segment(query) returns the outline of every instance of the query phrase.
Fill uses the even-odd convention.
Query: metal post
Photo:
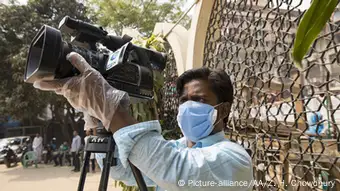
[[[302,106],[302,111],[305,122],[305,124],[308,124],[308,120],[306,112],[305,100],[304,100],[305,98],[304,91],[301,91],[301,96],[300,94]],[[300,88],[301,90],[304,86],[305,85],[304,80],[304,76],[301,72],[300,74]]]
[[[89,160],[91,153],[92,152],[86,152],[85,155],[85,159],[83,163],[81,176],[80,177],[78,187],[78,191],[83,191],[84,186],[87,172],[87,169],[89,165]]]
[[[331,137],[330,124],[329,109],[329,101],[330,97],[328,91],[327,93],[326,101],[325,105],[326,103],[327,113],[327,123],[328,125],[327,136],[329,140]]]
[[[100,181],[99,191],[105,191],[107,190],[107,186],[109,177],[110,170],[113,157],[113,152],[108,152],[110,153],[107,153],[105,158],[103,160],[103,168]]]

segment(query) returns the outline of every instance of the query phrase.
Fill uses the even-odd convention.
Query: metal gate
[[[204,56],[204,66],[211,68],[224,68],[232,78],[235,91],[232,112],[227,129],[227,136],[237,141],[245,147],[251,149],[254,168],[254,176],[257,181],[256,190],[340,190],[339,130],[340,116],[340,56],[339,52],[340,32],[339,26],[340,20],[340,11],[337,10],[306,56],[303,61],[303,70],[299,70],[294,66],[291,53],[297,26],[304,12],[309,7],[310,1],[304,0],[215,0],[206,37]]]

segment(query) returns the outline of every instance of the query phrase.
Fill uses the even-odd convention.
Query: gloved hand
[[[109,129],[111,120],[120,104],[125,110],[129,105],[129,97],[127,93],[114,88],[103,78],[101,74],[90,66],[82,56],[77,53],[73,52],[67,55],[67,60],[71,61],[71,64],[79,70],[81,74],[77,76],[69,78],[49,81],[38,81],[34,83],[34,87],[46,91],[54,91],[58,94],[63,95],[75,109],[84,112],[93,117],[99,119],[107,130]]]
[[[90,132],[92,129],[92,133],[94,137],[95,136],[97,135],[96,128],[97,128],[99,124],[99,120],[93,117],[92,117],[86,113],[84,113],[84,120],[85,122],[84,127],[84,131],[86,131],[86,133]]]
[[[93,117],[92,117],[88,114],[84,112],[84,120],[85,122],[84,127],[84,131],[91,131],[89,130],[94,129],[98,127],[99,120]]]

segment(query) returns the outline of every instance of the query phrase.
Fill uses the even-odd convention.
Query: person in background
[[[323,115],[319,112],[314,112],[311,117],[310,119],[310,123],[309,128],[306,132],[307,134],[314,135],[321,135],[324,129],[324,126],[322,121],[323,119]]]
[[[25,140],[22,146],[23,152],[22,151],[21,163],[23,164],[24,159],[26,159],[29,157],[24,155],[27,154],[25,153],[32,151],[33,151],[31,140],[30,138],[29,138]]]
[[[37,133],[35,139],[34,137],[32,148],[33,146],[33,150],[36,154],[38,159],[39,164],[41,161],[41,159],[43,147],[43,138],[39,135],[41,134]]]
[[[95,165],[96,167],[95,158],[95,153],[91,153],[90,158],[91,167],[92,173],[95,173]],[[85,144],[85,149],[86,147],[86,143],[87,145],[88,138],[90,138],[92,134],[91,131],[92,130],[86,130],[86,137],[84,138]],[[84,151],[84,160],[85,158],[86,153]],[[87,170],[89,173],[89,167],[88,165]]]
[[[47,156],[46,161],[47,165],[49,162],[53,160],[54,156],[58,154],[57,149],[56,143],[56,139],[57,138],[53,137],[49,144],[46,147],[46,148],[48,152],[46,158]]]
[[[53,137],[50,144],[51,146],[52,151],[56,151],[57,150],[56,139],[57,138]]]
[[[62,166],[63,164],[63,158],[64,156],[67,161],[68,161],[69,165],[71,165],[71,162],[69,152],[69,147],[67,143],[68,142],[64,142],[64,143],[60,145],[59,150],[57,155],[55,155],[53,159],[55,163],[55,166],[60,166],[58,165]]]
[[[81,140],[80,136],[79,136],[77,131],[74,131],[73,133],[74,137],[73,138],[71,147],[71,151],[73,162],[74,169],[71,171],[78,172],[80,171],[80,164],[79,153],[81,146]]]
[[[31,139],[30,138],[26,140],[23,145],[27,147],[27,153],[29,151],[33,151],[32,142],[31,144]]]

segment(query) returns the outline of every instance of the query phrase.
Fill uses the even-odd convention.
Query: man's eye
[[[197,97],[195,98],[194,98],[191,100],[198,102],[204,103],[207,101],[203,98]]]
[[[199,102],[204,103],[207,101],[203,98],[201,98],[200,97]]]

